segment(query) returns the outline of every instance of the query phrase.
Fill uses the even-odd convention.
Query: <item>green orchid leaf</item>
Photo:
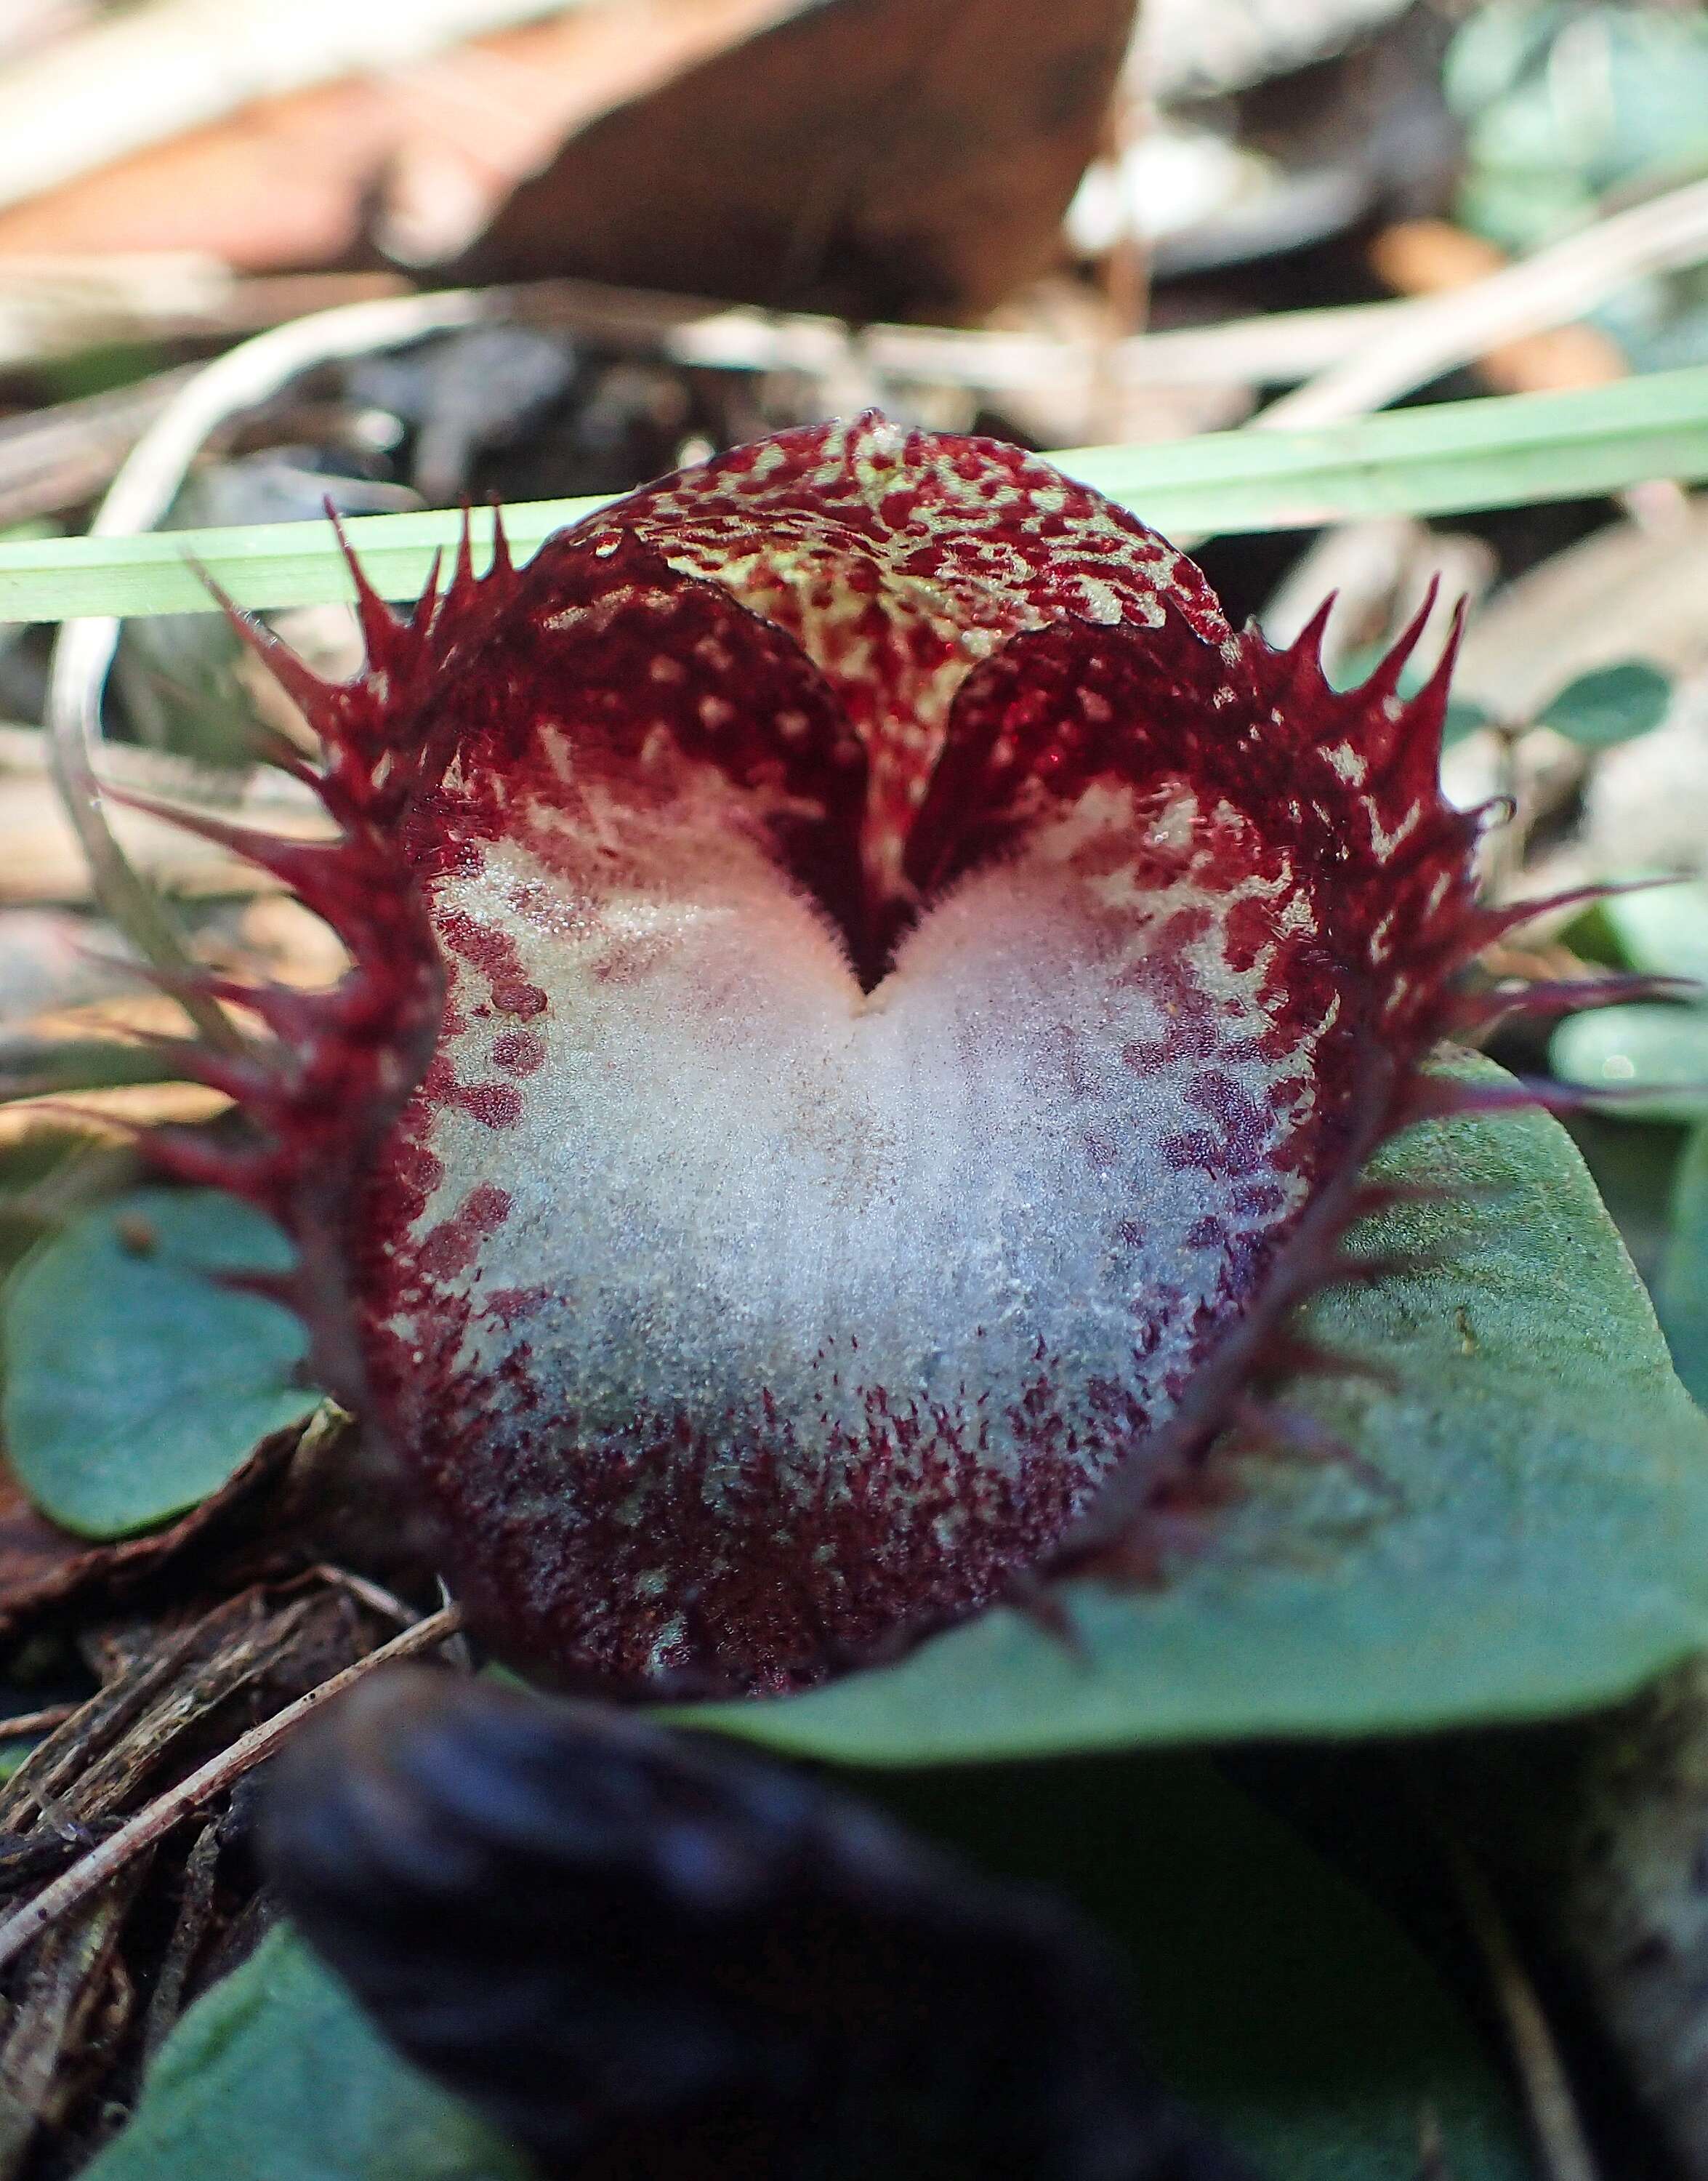
[[[1311,1336],[1391,1376],[1389,1382],[1303,1378],[1286,1400],[1336,1436],[1348,1459],[1264,1453],[1231,1464],[1238,1489],[1154,1582],[1120,1587],[1088,1577],[1061,1587],[1069,1638],[1015,1610],[994,1610],[923,1644],[908,1658],[796,1698],[695,1707],[682,1715],[787,1749],[851,1762],[905,1765],[1253,1736],[1356,1734],[1544,1716],[1612,1701],[1708,1643],[1708,1423],[1674,1376],[1652,1308],[1575,1147],[1551,1118],[1530,1112],[1419,1126],[1386,1149],[1374,1170],[1396,1184],[1451,1184],[1455,1196],[1394,1209],[1359,1232],[1362,1250],[1426,1253],[1429,1264],[1326,1294],[1308,1314]]]
[[[1138,2030],[1164,2080],[1277,2181],[1413,2181],[1424,2127],[1432,2129],[1457,2181],[1527,2181],[1521,2126],[1487,2057],[1432,1969],[1385,1914],[1291,1832],[1199,1761],[1142,1759],[985,1774],[878,1782],[898,1815],[993,1869],[1065,1889],[1106,1930],[1132,1963]],[[524,2164],[481,2120],[392,2053],[294,1933],[278,1930],[251,1961],[193,2007],[163,2051],[131,2123],[88,2170],[88,2181],[521,2181]]]
[[[1620,1094],[1608,1107],[1623,1118],[1689,1123],[1708,1115],[1708,1008],[1658,1002],[1612,1007],[1569,1018],[1556,1030],[1550,1046],[1550,1066],[1562,1080],[1589,1090],[1609,1090]]]
[[[1548,726],[1580,746],[1591,750],[1606,749],[1650,731],[1663,720],[1672,700],[1672,685],[1666,673],[1645,660],[1631,660],[1584,673],[1554,697],[1539,715],[1537,724]]]
[[[1274,2181],[1414,2181],[1425,2170],[1419,2128],[1434,2124],[1444,2171],[1460,2181],[1531,2181],[1522,2125],[1486,2052],[1429,1962],[1371,1898],[1203,1759],[1153,1754],[963,1772],[876,1775],[862,1783],[901,1817],[993,1872],[1065,1890],[1112,1937],[1132,1965],[1139,2035],[1162,2079]]]
[[[135,1190],[82,1214],[36,1245],[16,1268],[0,1300],[0,1349],[5,1383],[0,1419],[10,1466],[36,1507],[64,1527],[85,1537],[112,1539],[159,1525],[207,1499],[240,1468],[261,1438],[311,1411],[317,1398],[300,1377],[306,1340],[295,1317],[271,1300],[223,1285],[210,1273],[287,1269],[292,1260],[284,1237],[262,1217],[215,1190]]]
[[[146,2079],[132,2121],[84,2171],[83,2181],[527,2181],[532,2168],[470,2112],[395,2056],[368,2024],[351,1999],[289,1930],[273,1931],[248,1962],[199,2000],[174,2029]]]
[[[1680,1378],[1700,1403],[1708,1408],[1708,1123],[1697,1129],[1687,1144],[1674,1180],[1668,1245],[1657,1285],[1658,1308]]]

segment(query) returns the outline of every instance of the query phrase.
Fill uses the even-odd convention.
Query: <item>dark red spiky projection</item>
[[[778,436],[645,489],[478,581],[466,562],[405,622],[364,589],[366,672],[328,687],[262,634],[254,638],[322,735],[336,846],[244,842],[341,931],[355,966],[328,997],[234,991],[276,1041],[200,1067],[254,1116],[261,1141],[242,1159],[179,1136],[162,1147],[179,1171],[240,1189],[287,1224],[304,1253],[292,1295],[316,1328],[326,1382],[377,1418],[444,1519],[449,1565],[476,1622],[504,1653],[554,1676],[622,1686],[788,1689],[977,1607],[1099,1534],[1126,1533],[1250,1384],[1296,1299],[1329,1273],[1370,1149],[1419,1109],[1418,1062],[1453,1018],[1453,973],[1507,921],[1473,905],[1478,819],[1448,807],[1436,785],[1446,665],[1410,704],[1396,694],[1408,639],[1361,689],[1336,694],[1318,666],[1316,628],[1285,652],[1231,627],[1193,566],[1122,511],[1008,446],[906,431],[870,417]]]

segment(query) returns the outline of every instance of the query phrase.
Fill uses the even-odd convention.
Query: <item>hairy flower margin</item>
[[[282,877],[346,942],[353,968],[325,995],[207,980],[269,1031],[237,1057],[186,1046],[185,1069],[234,1096],[256,1126],[245,1148],[166,1131],[154,1152],[178,1176],[233,1190],[280,1220],[299,1245],[295,1274],[260,1281],[308,1321],[320,1381],[378,1428],[440,1519],[459,1594],[496,1649],[549,1680],[633,1693],[790,1690],[864,1661],[1070,1567],[1158,1569],[1210,1438],[1308,1356],[1287,1320],[1314,1289],[1364,1270],[1340,1240],[1380,1200],[1359,1178],[1380,1141],[1425,1113],[1491,1099],[1419,1073],[1430,1046],[1512,1002],[1458,988],[1469,958],[1535,909],[1479,907],[1473,865],[1487,814],[1455,811],[1437,785],[1450,654],[1409,703],[1397,687],[1424,616],[1361,688],[1336,693],[1319,664],[1323,615],[1286,650],[1230,627],[1195,566],[1122,510],[1006,444],[906,431],[872,416],[775,436],[642,489],[548,541],[525,569],[469,560],[399,619],[355,572],[368,664],[350,684],[323,684],[264,629],[238,623],[324,742],[315,785],[342,837],[307,846],[186,819]]]

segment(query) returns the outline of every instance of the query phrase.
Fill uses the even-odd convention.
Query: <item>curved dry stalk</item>
[[[1444,1832],[1444,1847],[1471,1934],[1482,1955],[1505,2029],[1546,2181],[1599,2181],[1599,2171],[1580,2122],[1569,2079],[1546,2014],[1491,1887],[1460,1839],[1451,1832]]]
[[[277,328],[224,354],[188,383],[137,441],[90,527],[91,536],[126,536],[152,529],[166,514],[201,446],[221,424],[267,400],[300,373],[327,361],[468,325],[493,309],[493,298],[470,290],[352,304]],[[176,982],[188,978],[193,966],[180,933],[160,896],[126,856],[106,820],[96,759],[101,745],[102,697],[121,630],[118,619],[102,617],[69,622],[62,630],[53,653],[47,715],[52,770],[69,818],[90,864],[95,890],[104,908],[157,969]],[[201,1035],[229,1051],[239,1042],[229,1017],[217,1002],[190,991],[183,1002]]]
[[[1458,289],[1395,305],[1381,334],[1270,406],[1255,422],[1259,428],[1301,428],[1331,423],[1384,406],[1509,340],[1551,329],[1582,315],[1628,281],[1696,265],[1708,257],[1708,180],[1691,183],[1577,232],[1523,260]]]

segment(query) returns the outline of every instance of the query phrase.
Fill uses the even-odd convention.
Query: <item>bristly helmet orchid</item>
[[[264,632],[250,633],[324,740],[317,784],[343,836],[326,846],[240,838],[345,938],[353,968],[324,996],[218,984],[274,1033],[242,1054],[193,1057],[257,1124],[246,1150],[171,1133],[156,1148],[177,1173],[239,1190],[284,1222],[301,1254],[284,1291],[312,1325],[323,1383],[369,1415],[444,1521],[447,1557],[474,1621],[502,1653],[552,1678],[622,1689],[789,1690],[972,1610],[1057,1561],[1114,1473],[1129,1532],[1279,1350],[1292,1306],[1336,1270],[1369,1153],[1428,1100],[1419,1063],[1462,1008],[1455,973],[1514,916],[1475,905],[1476,815],[1454,810],[1437,787],[1446,662],[1409,703],[1397,690],[1412,634],[1361,688],[1336,693],[1319,666],[1320,623],[1285,651],[1230,627],[1194,566],[1120,508],[1007,445],[905,430],[871,417],[780,434],[647,488],[479,579],[467,561],[404,619],[361,588],[367,667],[349,685],[322,684]]]

